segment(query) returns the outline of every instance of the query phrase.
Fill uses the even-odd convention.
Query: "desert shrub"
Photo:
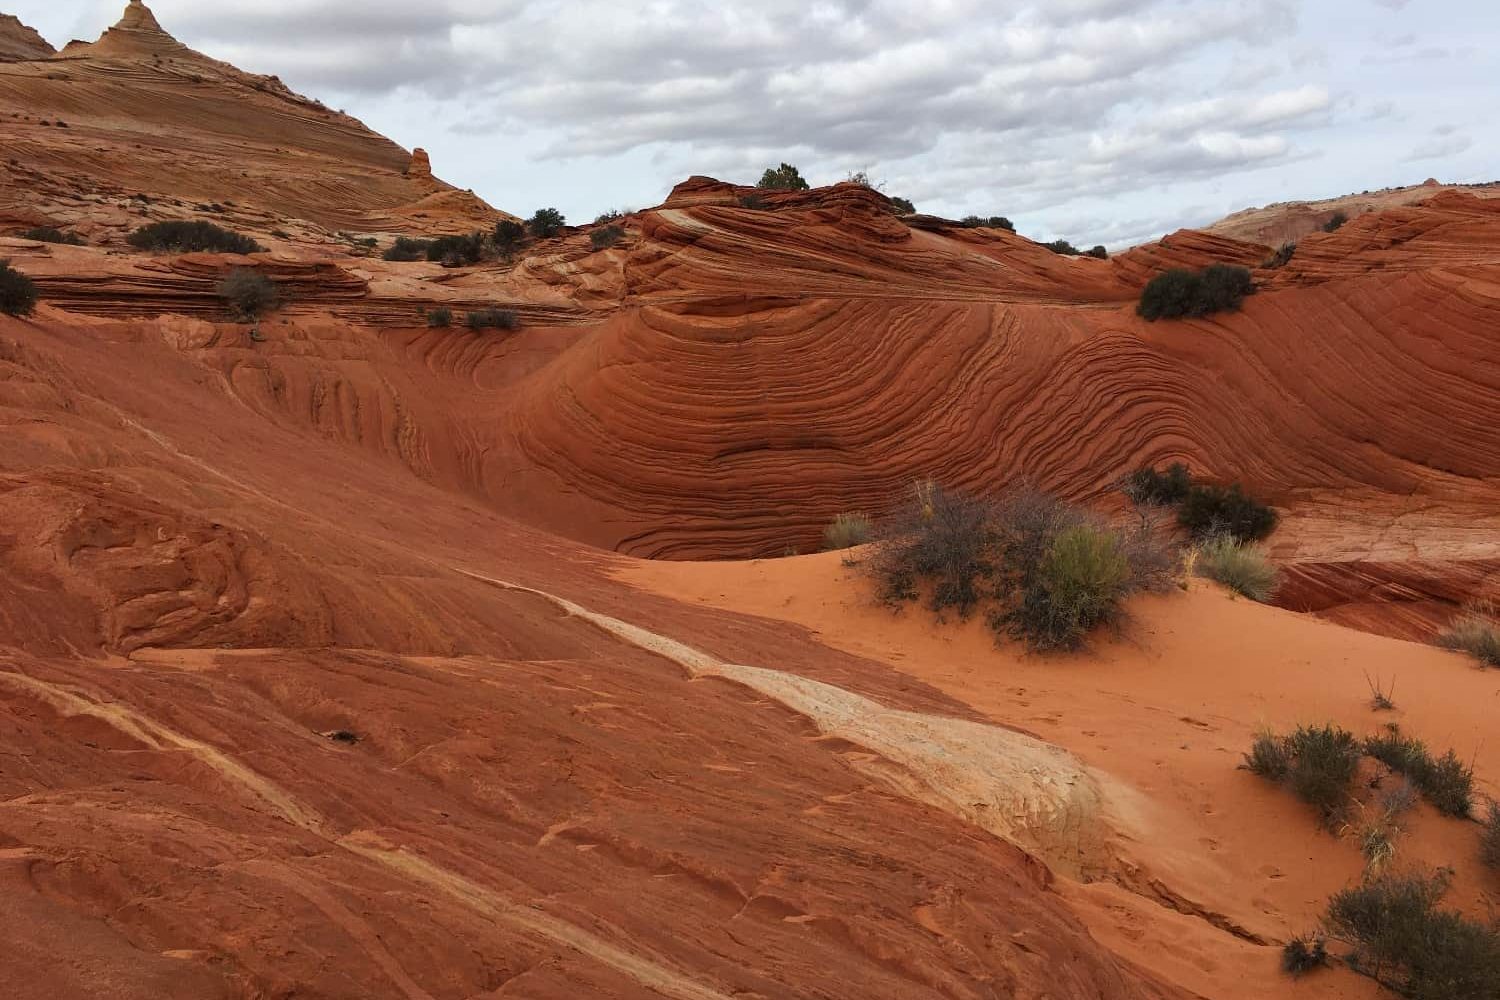
[[[766,198],[760,195],[754,194],[744,196],[739,199],[739,203],[742,208],[758,211],[763,211],[770,208],[770,204]]]
[[[164,221],[152,223],[134,231],[126,238],[130,245],[142,250],[182,253],[187,252],[214,252],[246,255],[263,251],[263,247],[251,238],[205,221]]]
[[[275,283],[268,277],[250,268],[235,268],[217,285],[217,294],[236,318],[253,320],[277,305],[279,297]]]
[[[12,316],[27,316],[33,312],[39,297],[36,285],[24,274],[10,266],[9,260],[0,260],[0,312]]]
[[[452,320],[452,310],[446,307],[435,307],[427,312],[426,316],[428,326],[435,328],[446,328],[451,326]]]
[[[1500,667],[1500,620],[1493,605],[1488,602],[1479,602],[1470,605],[1438,635],[1437,643],[1442,647],[1471,654],[1487,667]]]
[[[838,515],[824,530],[824,551],[842,550],[865,544],[872,538],[873,526],[868,517],[860,513],[846,513]]]
[[[1286,241],[1275,252],[1263,262],[1262,267],[1268,269],[1282,268],[1292,260],[1297,248],[1296,242]]]
[[[1500,805],[1492,801],[1489,805],[1481,836],[1480,858],[1483,863],[1493,869],[1500,869]]]
[[[1362,754],[1361,744],[1352,733],[1331,725],[1319,727],[1302,726],[1289,736],[1279,737],[1266,733],[1258,735],[1245,759],[1246,768],[1266,779],[1287,785],[1294,794],[1316,808],[1325,823],[1332,824],[1345,815]]]
[[[913,202],[905,198],[892,196],[890,200],[899,213],[908,215],[916,213],[916,208]]]
[[[1328,961],[1325,938],[1320,935],[1304,935],[1292,939],[1283,947],[1282,958],[1282,970],[1293,977],[1299,977],[1326,965]]]
[[[796,191],[809,190],[810,186],[800,173],[796,166],[783,162],[779,167],[767,169],[758,183],[757,188],[769,190],[791,190]]]
[[[606,249],[617,245],[625,236],[625,229],[618,225],[611,225],[595,230],[590,234],[591,247],[596,251]]]
[[[555,236],[563,229],[566,223],[564,215],[554,207],[539,208],[526,223],[527,229],[535,238],[549,238]]]
[[[465,323],[468,328],[474,330],[494,329],[510,331],[518,329],[520,325],[520,321],[516,311],[498,308],[485,308],[470,311],[466,314]]]
[[[1275,529],[1279,519],[1274,509],[1246,494],[1236,482],[1226,487],[1213,484],[1195,484],[1190,487],[1178,510],[1179,523],[1199,539],[1226,535],[1239,542],[1256,541],[1265,538]]]
[[[964,228],[998,228],[1011,232],[1015,232],[1014,224],[1006,217],[996,216],[987,218],[974,215],[966,217],[960,221],[959,225]]]
[[[1164,506],[1173,506],[1185,500],[1192,485],[1192,478],[1188,467],[1180,462],[1174,462],[1163,471],[1148,467],[1140,469],[1126,478],[1121,489],[1131,501],[1138,504],[1148,504]]]
[[[1043,244],[1046,248],[1057,254],[1061,255],[1076,256],[1081,252],[1067,240],[1057,240],[1049,243]]]
[[[283,229],[279,228],[271,229],[269,235],[274,238],[286,240],[292,238],[290,233]]]
[[[392,246],[385,251],[382,256],[384,260],[392,262],[412,262],[426,259],[432,241],[415,239],[403,236],[398,236]]]
[[[75,233],[62,231],[53,227],[41,227],[28,230],[20,234],[23,239],[54,244],[80,246],[86,245],[85,241]]]
[[[524,245],[526,238],[526,226],[520,222],[508,219],[501,219],[496,225],[492,235],[492,240],[497,252],[502,258],[510,259]]]
[[[1438,909],[1452,876],[1445,872],[1430,874],[1416,872],[1383,876],[1339,892],[1330,901],[1324,923],[1329,935],[1356,948],[1350,965],[1412,1000],[1450,1000],[1500,997],[1500,930],[1466,918],[1460,912]]]
[[[965,618],[980,604],[984,583],[994,570],[991,560],[995,528],[993,504],[928,482],[914,487],[912,498],[902,506],[886,528],[872,564],[876,574],[882,598],[891,604],[917,599],[919,581],[928,580],[933,584],[930,609],[939,612],[952,608]]]
[[[1132,572],[1120,539],[1115,532],[1090,522],[1065,528],[1054,537],[1038,569],[1035,584],[1023,589],[1013,607],[1004,615],[1004,623],[1013,636],[1026,640],[1032,647],[1041,650],[1077,648],[1089,632],[1100,625],[1116,620],[1122,612],[1122,602],[1131,589]]]
[[[1097,259],[1104,260],[1108,260],[1108,252],[1106,247],[1102,245],[1097,245],[1084,252],[1084,255]]]
[[[1250,752],[1245,755],[1245,767],[1258,776],[1274,782],[1283,781],[1290,772],[1291,758],[1287,742],[1272,732],[1264,731],[1257,734]]]
[[[432,240],[427,246],[425,252],[427,259],[432,262],[440,262],[447,266],[471,265],[480,262],[484,258],[485,244],[485,233],[475,232],[467,235],[445,235]]]
[[[1443,814],[1467,818],[1472,810],[1473,788],[1473,772],[1451,749],[1441,758],[1433,758],[1422,740],[1403,735],[1397,726],[1391,725],[1383,734],[1368,738],[1364,745],[1364,752],[1405,777]]]
[[[624,217],[627,213],[621,210],[615,209],[611,209],[599,214],[594,221],[594,225],[604,225],[615,222]]]
[[[1335,232],[1344,226],[1348,221],[1348,217],[1346,213],[1342,211],[1336,211],[1334,214],[1322,228],[1323,232],[1327,233],[1331,233]]]
[[[1202,317],[1216,312],[1237,310],[1245,296],[1253,294],[1254,286],[1249,269],[1237,266],[1216,264],[1199,271],[1173,269],[1156,276],[1146,285],[1137,308],[1138,314],[1148,320]]]
[[[1195,567],[1198,573],[1227,587],[1239,594],[1257,602],[1266,603],[1273,598],[1279,585],[1280,574],[1261,548],[1237,541],[1227,536],[1220,536],[1201,543]]]
[[[911,498],[880,530],[870,563],[882,598],[893,604],[916,599],[924,584],[931,588],[930,608],[939,613],[951,609],[964,618],[986,603],[988,624],[997,634],[1021,640],[1039,652],[1078,647],[1092,628],[1123,618],[1123,600],[1128,594],[1170,573],[1171,560],[1050,495],[1025,485],[1012,488],[996,501],[972,497],[930,483],[918,485]]]

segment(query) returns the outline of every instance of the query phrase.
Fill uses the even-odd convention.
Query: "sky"
[[[1500,49],[1500,3],[1468,0],[623,0],[148,0],[159,21],[182,42],[252,72],[277,74],[295,90],[349,112],[405,147],[426,147],[439,177],[517,215],[553,205],[579,223],[607,210],[658,205],[676,183],[696,173],[752,184],[767,166],[790,161],[816,186],[860,172],[923,211],[950,217],[1005,215],[1033,238],[1123,247],[1254,206],[1417,183],[1431,177],[1453,183],[1500,180],[1500,83],[1493,54]],[[92,39],[119,17],[125,0],[0,0],[0,10],[17,15],[59,47],[70,38]]]

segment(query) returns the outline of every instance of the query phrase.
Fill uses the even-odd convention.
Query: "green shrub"
[[[526,238],[526,228],[522,223],[508,219],[503,219],[496,223],[492,238],[496,251],[502,258],[509,259],[524,245]]]
[[[599,214],[594,221],[594,225],[604,225],[615,222],[623,218],[628,213],[617,209],[611,209]]]
[[[1315,807],[1326,824],[1333,825],[1346,814],[1362,754],[1361,745],[1352,733],[1331,725],[1320,727],[1301,726],[1290,736],[1278,738],[1270,734],[1260,734],[1245,759],[1246,768],[1269,780],[1286,784],[1299,798]]]
[[[12,316],[26,316],[32,313],[39,298],[39,294],[35,283],[24,274],[10,266],[9,260],[0,260],[0,313]]]
[[[1173,462],[1164,472],[1150,467],[1137,470],[1126,479],[1121,489],[1133,503],[1166,506],[1174,506],[1185,500],[1192,485],[1192,478],[1187,466],[1180,462]]]
[[[527,229],[534,238],[550,238],[557,235],[564,227],[566,223],[564,215],[555,208],[550,207],[538,209],[527,223]]]
[[[1040,566],[1036,585],[1025,589],[1005,618],[1011,634],[1026,641],[1037,650],[1074,649],[1080,646],[1087,634],[1100,625],[1115,621],[1122,613],[1122,602],[1131,590],[1131,569],[1118,534],[1095,524],[1085,523],[1062,529],[1053,540]]]
[[[1460,913],[1437,908],[1449,886],[1450,873],[1413,873],[1382,876],[1336,894],[1330,902],[1324,925],[1331,936],[1356,948],[1350,965],[1404,996],[1418,1000],[1462,1000],[1500,997],[1500,930],[1468,919]]]
[[[1138,314],[1148,320],[1201,317],[1217,312],[1238,310],[1244,297],[1254,293],[1253,280],[1248,269],[1236,266],[1216,264],[1196,272],[1183,269],[1172,269],[1152,279],[1143,290],[1137,310]]]
[[[1323,232],[1327,233],[1331,233],[1335,232],[1344,226],[1348,221],[1348,217],[1346,213],[1342,211],[1336,211],[1334,214],[1322,228]]]
[[[448,267],[476,264],[483,259],[485,248],[485,233],[475,232],[467,235],[445,235],[432,240],[426,247],[426,257],[431,262],[439,262]]]
[[[1200,546],[1196,567],[1199,574],[1223,585],[1235,592],[1257,602],[1266,603],[1273,598],[1279,586],[1280,574],[1260,547],[1238,542],[1226,535],[1209,540]]]
[[[519,328],[520,321],[517,313],[512,310],[497,308],[487,308],[467,312],[465,319],[465,323],[468,328],[474,330],[495,329],[513,331]]]
[[[80,246],[86,245],[85,241],[75,233],[62,231],[52,227],[41,227],[28,230],[21,234],[21,238],[34,241],[54,244]]]
[[[263,247],[251,238],[205,221],[160,221],[137,229],[127,237],[127,243],[141,250],[178,253],[193,252],[213,252],[246,255],[264,251]]]
[[[824,530],[824,551],[843,550],[866,544],[872,538],[873,526],[868,517],[860,513],[847,513],[838,515]]]
[[[1245,767],[1258,776],[1277,783],[1286,779],[1291,769],[1291,759],[1287,742],[1268,730],[1258,733],[1252,745],[1251,751],[1245,755]]]
[[[1484,666],[1500,668],[1500,621],[1492,604],[1488,602],[1478,602],[1468,606],[1439,636],[1437,642],[1442,647],[1471,654]]]
[[[1481,861],[1489,868],[1500,869],[1500,805],[1492,801],[1489,805],[1481,836],[1481,848],[1480,853]]]
[[[1368,738],[1365,742],[1364,752],[1407,778],[1438,810],[1446,815],[1464,818],[1471,814],[1473,801],[1473,771],[1450,749],[1440,758],[1433,758],[1421,740],[1405,736],[1392,724],[1383,735]]]
[[[1179,509],[1178,515],[1179,523],[1199,539],[1226,535],[1239,542],[1256,541],[1267,537],[1275,528],[1279,519],[1274,509],[1246,494],[1236,482],[1226,487],[1213,484],[1196,484],[1191,486]]]
[[[1106,247],[1102,245],[1097,245],[1084,252],[1084,255],[1097,259],[1103,260],[1107,260],[1109,255]]]
[[[235,268],[217,285],[217,294],[236,318],[252,321],[277,305],[279,297],[275,283],[268,277],[250,268]]]
[[[894,208],[901,214],[910,215],[916,213],[916,206],[909,200],[904,198],[892,196],[890,200]]]
[[[993,228],[1002,229],[1014,233],[1015,229],[1014,224],[1006,217],[998,216],[986,218],[974,215],[963,218],[959,224],[962,228]]]
[[[610,225],[603,228],[595,230],[590,234],[590,238],[592,249],[597,251],[609,248],[618,244],[625,236],[625,229],[618,225]]]
[[[429,327],[438,328],[449,328],[452,323],[452,311],[447,307],[435,307],[427,312],[427,323]]]
[[[767,168],[756,187],[767,190],[781,190],[802,191],[810,189],[810,185],[801,175],[797,167],[783,162],[778,168]]]
[[[744,196],[739,199],[739,203],[742,208],[757,211],[764,211],[770,209],[770,203],[764,196],[754,194]]]
[[[1304,935],[1291,940],[1283,947],[1282,958],[1282,970],[1293,977],[1299,977],[1328,964],[1328,955],[1326,949],[1326,939],[1319,935]]]
[[[975,498],[928,483],[917,486],[912,497],[877,531],[877,543],[869,561],[883,599],[893,604],[916,599],[924,584],[931,588],[930,608],[940,613],[952,609],[962,618],[988,604],[987,622],[997,634],[1021,640],[1039,652],[1078,647],[1092,628],[1123,618],[1123,599],[1134,591],[1157,584],[1164,571],[1170,576],[1171,560],[1161,556],[1158,545],[1122,535],[1054,497],[1026,486],[1012,488],[997,501]]]
[[[1058,240],[1049,243],[1043,244],[1046,248],[1059,255],[1076,256],[1081,252],[1069,242],[1065,240]]]
[[[984,584],[993,571],[991,561],[994,538],[993,505],[975,498],[928,483],[916,486],[912,499],[898,511],[886,529],[873,562],[882,598],[891,604],[917,599],[919,581],[930,580],[934,588],[929,606],[936,612],[954,608],[962,618],[970,615],[982,600]]]
[[[412,262],[426,259],[432,241],[415,239],[403,236],[398,236],[393,245],[384,252],[382,256],[384,260],[391,262]]]

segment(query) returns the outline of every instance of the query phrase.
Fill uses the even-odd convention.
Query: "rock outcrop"
[[[15,62],[39,60],[51,57],[54,53],[53,47],[32,28],[24,24],[13,15],[0,14],[0,62]]]

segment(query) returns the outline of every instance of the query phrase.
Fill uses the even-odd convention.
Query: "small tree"
[[[757,185],[758,188],[770,190],[789,190],[798,191],[810,189],[810,185],[804,180],[796,166],[784,162],[777,168],[767,168]]]
[[[384,260],[391,262],[412,262],[425,259],[432,241],[415,239],[399,235],[391,247],[386,250],[382,256]]]
[[[33,312],[39,297],[36,285],[27,276],[11,267],[9,260],[0,260],[0,312],[13,316],[26,316]]]
[[[549,207],[537,210],[527,224],[528,231],[536,238],[549,238],[558,234],[566,224],[564,215],[558,209]]]
[[[277,305],[279,297],[276,286],[271,279],[250,268],[235,268],[217,286],[218,295],[237,319],[254,320]]]
[[[485,235],[481,231],[467,235],[449,235],[440,237],[432,241],[426,248],[426,256],[429,261],[442,263],[447,266],[471,265],[483,260],[485,245]]]
[[[526,229],[523,224],[515,220],[503,219],[496,224],[492,238],[496,251],[502,258],[509,259],[522,247],[526,238]]]

